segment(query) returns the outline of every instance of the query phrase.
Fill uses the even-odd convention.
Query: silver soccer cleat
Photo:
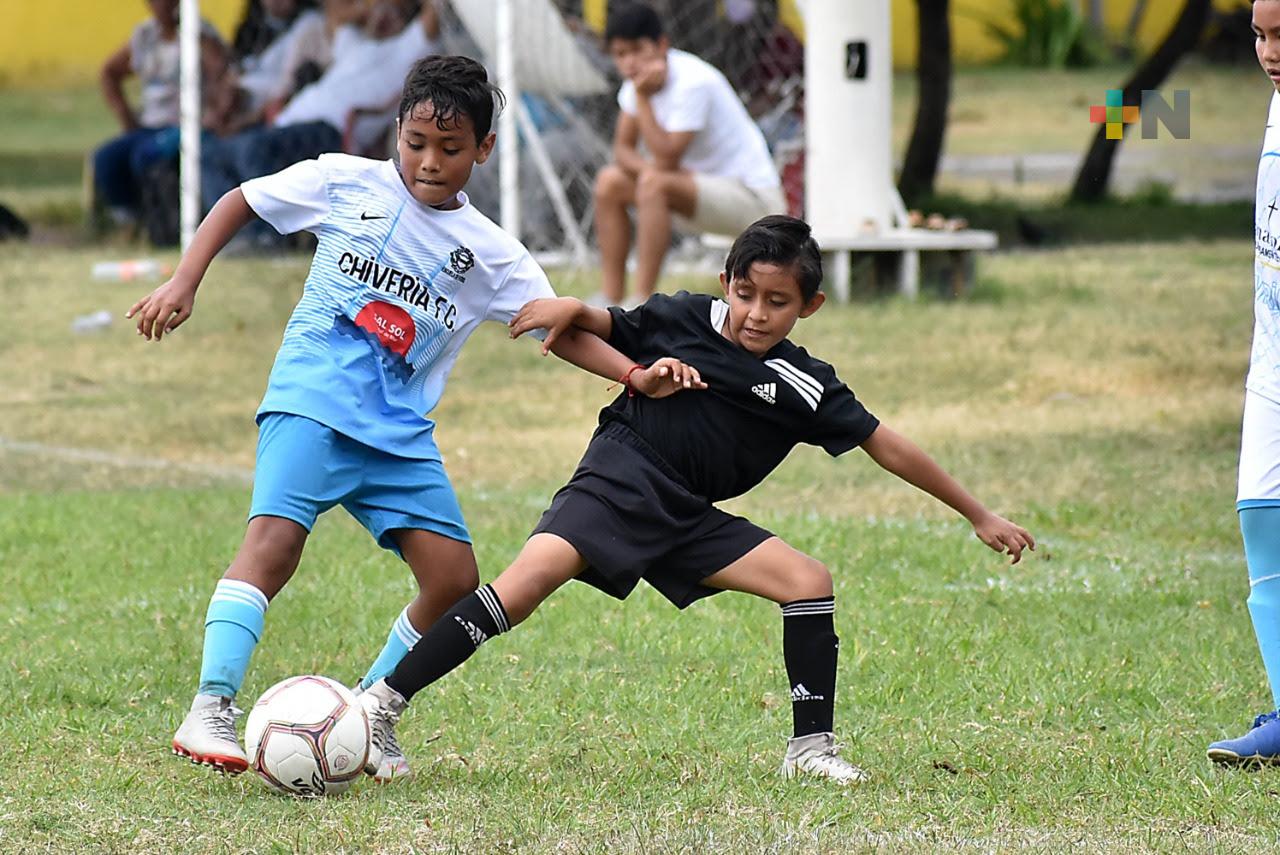
[[[867,772],[839,756],[839,748],[832,733],[824,732],[789,739],[785,758],[780,770],[781,774],[788,779],[803,775],[830,779],[842,785],[857,784],[867,781],[870,777]]]
[[[176,755],[190,759],[192,763],[210,766],[218,771],[234,775],[244,772],[248,767],[248,758],[237,737],[236,721],[243,713],[234,704],[232,699],[214,695],[197,694],[187,715],[172,739],[172,750]]]

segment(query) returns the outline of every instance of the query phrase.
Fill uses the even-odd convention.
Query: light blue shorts
[[[340,503],[384,548],[400,554],[389,533],[396,529],[423,529],[469,544],[471,540],[455,494],[440,460],[405,458],[375,449],[308,418],[286,413],[265,413],[260,420],[252,501],[249,518],[266,515],[291,519],[310,531],[319,515]]]

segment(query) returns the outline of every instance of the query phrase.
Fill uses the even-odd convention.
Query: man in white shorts
[[[636,210],[636,304],[652,295],[670,242],[673,221],[693,231],[734,236],[763,215],[786,212],[785,196],[763,136],[721,71],[690,53],[672,49],[656,11],[640,3],[625,3],[611,10],[605,32],[605,44],[624,82],[617,96],[621,111],[614,132],[613,161],[599,172],[595,185],[595,221],[603,268],[603,299],[612,305],[624,303],[626,288],[626,260],[631,247],[631,209]]]

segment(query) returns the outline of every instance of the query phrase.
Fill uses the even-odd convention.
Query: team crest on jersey
[[[475,255],[469,248],[460,245],[450,253],[446,271],[459,280],[464,280],[466,274],[475,264]]]

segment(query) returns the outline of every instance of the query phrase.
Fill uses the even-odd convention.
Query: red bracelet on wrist
[[[647,367],[639,364],[634,364],[619,378],[619,382],[627,388],[629,397],[635,397],[635,391],[630,382],[630,378],[633,373],[637,371],[643,371]]]

